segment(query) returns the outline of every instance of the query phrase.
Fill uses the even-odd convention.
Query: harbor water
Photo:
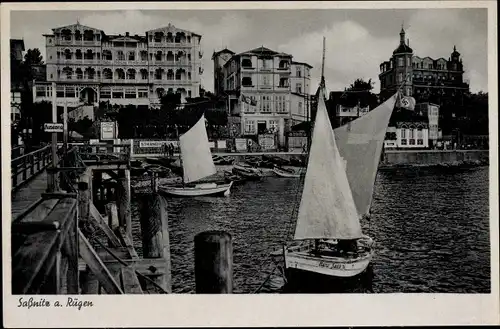
[[[414,167],[379,172],[375,187],[371,220],[362,224],[364,232],[376,240],[376,253],[372,262],[372,273],[369,291],[376,293],[407,292],[490,293],[489,191],[489,167],[483,167],[452,172],[427,168]],[[253,293],[276,267],[269,253],[281,249],[284,242],[292,237],[302,189],[301,182],[298,178],[287,179],[274,177],[266,177],[261,181],[249,182],[233,187],[230,197],[168,198],[169,223],[172,266],[172,286],[174,293],[194,293],[195,287],[194,272],[194,235],[207,230],[225,230],[233,236],[234,293]],[[137,203],[133,207],[135,240],[140,253],[140,229]],[[283,283],[278,276],[273,276],[274,284],[277,288]]]

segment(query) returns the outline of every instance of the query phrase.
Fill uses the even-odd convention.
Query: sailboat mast
[[[180,165],[182,172],[181,171],[182,184],[185,185],[184,177],[183,166],[182,158],[181,153],[180,140],[178,127],[177,123],[175,126],[178,143],[179,155]]]

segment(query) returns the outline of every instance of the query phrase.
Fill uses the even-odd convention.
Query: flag
[[[243,102],[253,106],[256,106],[257,104],[257,102],[249,96],[246,96],[242,94],[241,97]]]
[[[399,103],[399,107],[412,111],[416,108],[415,107],[416,102],[414,98],[410,96],[401,96],[400,99]]]

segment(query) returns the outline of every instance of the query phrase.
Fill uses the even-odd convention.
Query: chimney
[[[129,36],[129,32],[127,32],[124,34],[128,37]]]

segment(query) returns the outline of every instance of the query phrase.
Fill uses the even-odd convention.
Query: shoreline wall
[[[489,150],[439,150],[399,151],[388,150],[384,152],[381,161],[381,165],[387,165],[385,166],[411,164],[420,165],[451,164],[455,164],[459,162],[466,162],[464,163],[473,162],[488,162],[489,158]]]

